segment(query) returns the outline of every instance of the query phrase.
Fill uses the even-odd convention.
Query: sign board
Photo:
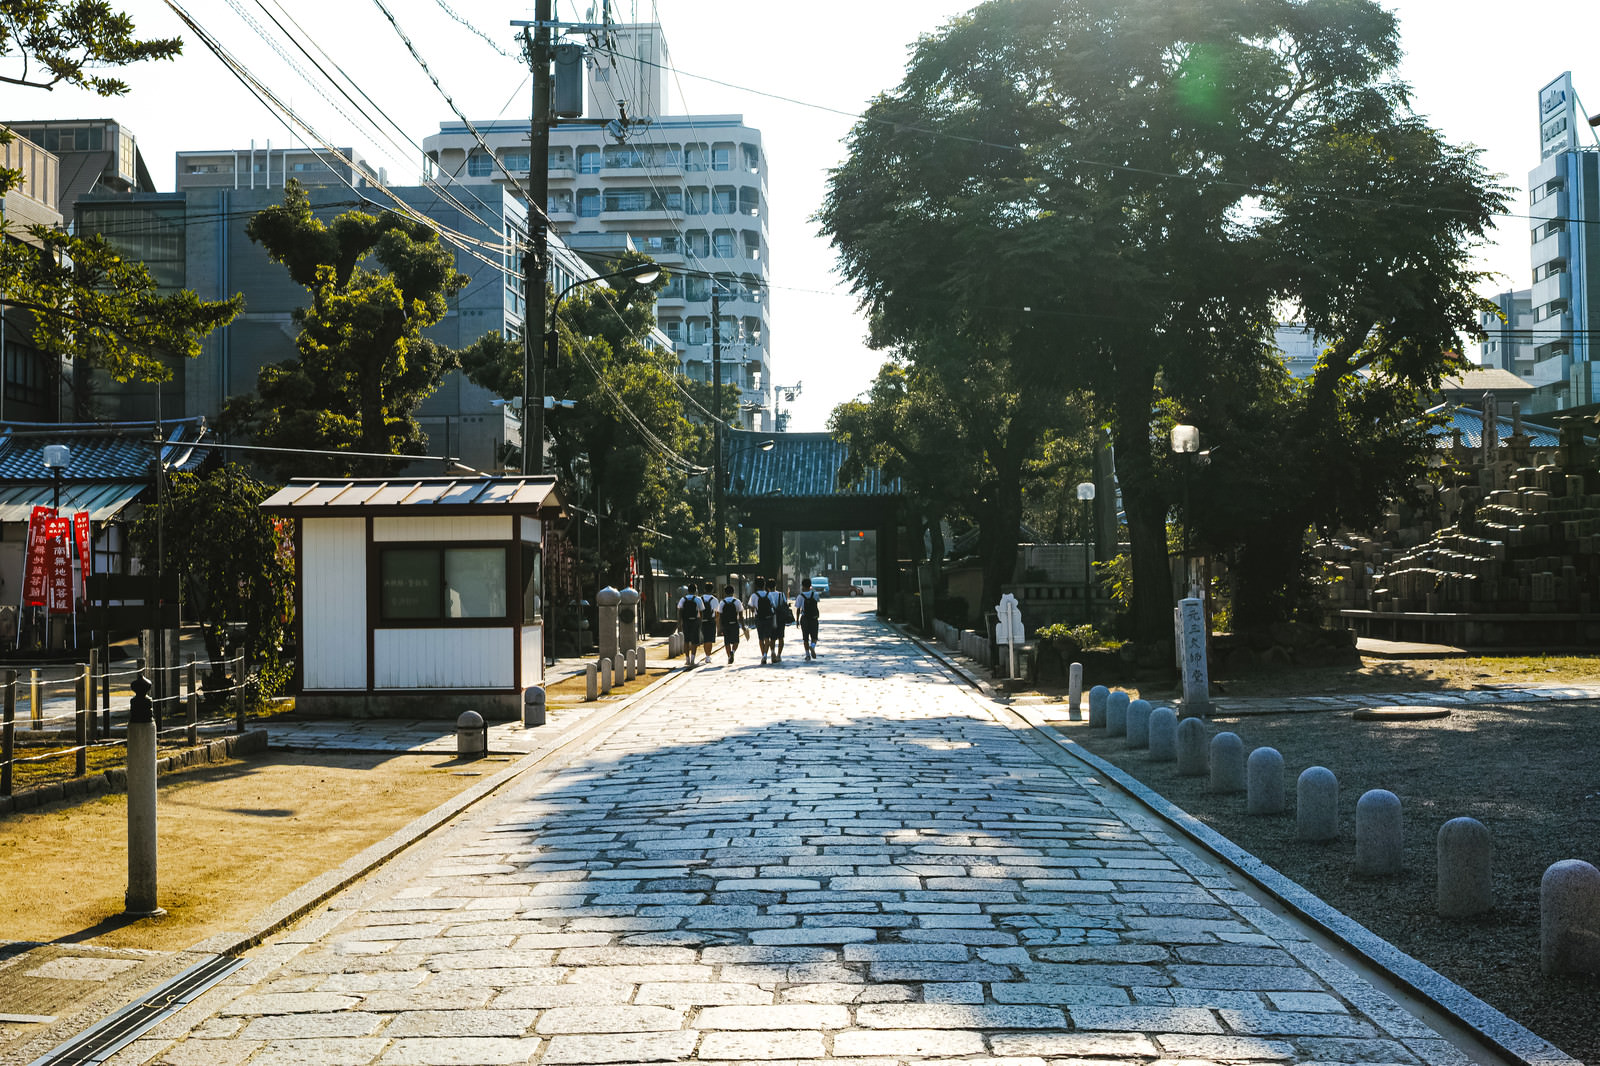
[[[1564,73],[1539,91],[1540,140],[1541,160],[1560,152],[1578,147],[1576,98],[1573,90],[1570,71]]]

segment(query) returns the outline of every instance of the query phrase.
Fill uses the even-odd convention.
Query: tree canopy
[[[295,314],[302,329],[296,339],[297,357],[261,369],[256,395],[229,402],[227,420],[265,446],[385,454],[424,454],[425,439],[414,412],[457,363],[457,353],[423,335],[423,330],[444,318],[451,299],[469,280],[455,269],[455,257],[428,225],[393,213],[344,212],[327,224],[315,216],[306,191],[292,179],[285,188],[284,202],[255,214],[245,231],[308,290],[312,303]],[[324,460],[294,460],[294,469],[350,473],[374,470],[374,460],[328,458]]]
[[[129,86],[119,78],[91,73],[96,69],[121,66],[146,60],[175,58],[183,50],[180,38],[137,40],[132,18],[113,9],[108,0],[7,0],[0,22],[0,82],[49,90],[60,84],[74,85],[105,97],[125,94]]]
[[[876,99],[850,135],[848,160],[834,172],[819,219],[885,345],[970,382],[1009,381],[1040,415],[1025,448],[985,455],[1001,478],[1004,463],[1022,463],[1057,415],[1043,401],[1086,390],[1110,419],[1133,554],[1135,628],[1147,640],[1170,632],[1165,521],[1180,482],[1166,449],[1159,404],[1171,398],[1176,414],[1204,410],[1238,380],[1274,372],[1267,350],[1271,323],[1284,311],[1298,314],[1334,344],[1312,381],[1273,417],[1291,419],[1295,463],[1362,443],[1363,422],[1353,416],[1370,389],[1415,390],[1436,382],[1450,362],[1457,330],[1473,328],[1478,305],[1468,256],[1504,200],[1469,149],[1452,147],[1409,110],[1406,89],[1394,76],[1401,49],[1394,17],[1368,0],[1010,0],[986,3],[919,42],[900,86]],[[1318,515],[1308,498],[1284,522],[1255,517],[1295,544]],[[996,509],[985,519],[1009,529],[1013,515]],[[1377,492],[1398,478],[1373,477],[1360,488]],[[1234,498],[1228,505],[1248,513],[1256,501]],[[1224,450],[1210,469],[1233,462]]]

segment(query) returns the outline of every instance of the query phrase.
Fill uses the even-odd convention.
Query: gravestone
[[[1300,773],[1297,783],[1296,839],[1309,842],[1320,842],[1336,839],[1338,835],[1338,782],[1334,773],[1325,767],[1313,766]]]
[[[1225,794],[1243,792],[1247,788],[1245,756],[1242,740],[1236,733],[1224,731],[1211,738],[1209,750],[1210,792]]]
[[[1282,756],[1276,749],[1269,747],[1259,747],[1250,753],[1247,763],[1247,798],[1246,813],[1253,815],[1281,814],[1285,809],[1284,762]]]
[[[1105,728],[1106,724],[1109,690],[1106,686],[1097,685],[1092,687],[1088,695],[1089,715],[1089,724],[1091,728]]]
[[[1582,860],[1568,859],[1552,864],[1543,874],[1540,889],[1541,971],[1545,974],[1582,973],[1600,973],[1600,869]]]
[[[1069,669],[1069,688],[1068,699],[1070,720],[1080,720],[1082,716],[1081,709],[1083,670],[1082,663],[1071,663]]]
[[[1176,713],[1171,707],[1160,707],[1152,712],[1149,722],[1149,758],[1154,761],[1170,762],[1177,759],[1179,725]]]
[[[1145,749],[1149,747],[1149,724],[1153,707],[1147,700],[1137,699],[1130,702],[1127,714],[1127,729],[1128,747],[1132,749]]]
[[[1177,771],[1180,776],[1204,776],[1209,772],[1208,743],[1205,727],[1199,718],[1187,718],[1179,721],[1177,729]]]
[[[1403,867],[1403,840],[1401,802],[1396,795],[1386,790],[1374,789],[1363,794],[1357,802],[1355,828],[1355,872],[1362,876],[1385,876],[1400,873]]]
[[[1492,842],[1488,829],[1480,822],[1468,816],[1448,820],[1440,829],[1436,840],[1437,856],[1437,912],[1444,918],[1466,918],[1492,910]]]
[[[1110,737],[1125,737],[1127,732],[1127,712],[1130,702],[1130,695],[1121,689],[1110,693],[1107,699],[1106,716],[1106,731]]]

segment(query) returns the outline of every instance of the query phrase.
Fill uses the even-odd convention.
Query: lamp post
[[[1092,553],[1090,533],[1091,527],[1091,507],[1096,495],[1096,484],[1091,481],[1083,481],[1076,486],[1077,498],[1082,502],[1085,588],[1084,586],[1084,621],[1086,625],[1092,622],[1092,611],[1091,596],[1092,586],[1091,565]]]
[[[1191,538],[1190,483],[1194,458],[1199,452],[1199,430],[1192,425],[1178,424],[1172,427],[1170,434],[1170,446],[1173,453],[1190,457],[1184,460],[1183,475],[1184,500],[1183,507],[1183,568],[1186,596],[1192,586],[1190,567]]]
[[[525,357],[523,399],[523,473],[538,475],[544,473],[544,384],[546,367],[555,363],[557,357],[559,309],[563,299],[577,288],[609,279],[624,278],[641,285],[649,284],[658,278],[662,270],[657,264],[648,262],[633,265],[620,270],[575,281],[560,292],[553,303],[542,349],[532,345],[525,345]],[[532,357],[535,352],[542,352],[542,358],[536,359]]]

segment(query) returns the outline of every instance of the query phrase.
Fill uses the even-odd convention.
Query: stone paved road
[[[567,768],[526,777],[261,948],[240,971],[109,1061],[187,1066],[365,1064],[849,1061],[873,1066],[950,1060],[1061,1065],[1152,1061],[1454,1063],[1473,1060],[1313,944],[1034,735],[1008,724],[911,646],[864,617],[828,620],[821,662],[772,665],[702,666],[661,687]]]

